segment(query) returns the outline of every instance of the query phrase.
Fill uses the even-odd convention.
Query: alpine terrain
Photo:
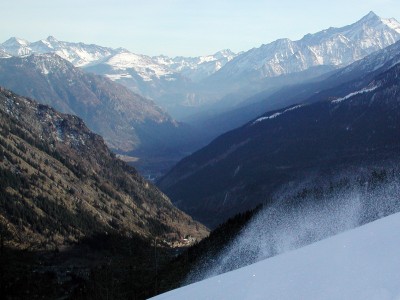
[[[383,18],[371,11],[353,24],[300,35],[303,28],[325,28],[316,21],[336,22],[360,13],[358,6],[346,6],[346,14],[332,18],[328,2],[305,10],[307,20],[301,25],[299,10],[304,4],[291,5],[256,3],[167,3],[112,5],[101,2],[85,3],[70,0],[66,3],[34,5],[26,1],[21,7],[15,2],[7,4],[2,22],[14,31],[0,45],[0,295],[5,299],[150,299],[294,299],[394,299],[400,296],[399,281],[398,234],[400,202],[400,24],[395,18]],[[386,14],[400,7],[394,1],[382,4],[371,4],[371,8]],[[272,34],[269,42],[241,52],[241,47],[262,41]],[[144,49],[153,55],[135,53],[120,46]],[[71,41],[62,41],[52,36],[35,41],[49,32]],[[162,53],[180,53],[189,56],[167,56]],[[300,39],[274,38],[287,34]],[[84,39],[98,43],[70,42]],[[311,11],[322,15],[310,19]]]
[[[396,158],[399,150],[399,84],[397,80],[399,73],[400,44],[397,43],[386,50],[382,50],[336,73],[325,82],[325,90],[316,90],[312,96],[283,109],[268,112],[249,122],[243,126],[220,136],[207,146],[183,160],[164,177],[159,181],[159,185],[173,200],[176,205],[199,220],[212,227],[238,212],[246,210],[268,200],[273,193],[285,183],[301,178],[318,170],[324,172],[345,166],[356,165],[366,165],[372,162]],[[327,88],[330,84],[334,84],[334,88]]]
[[[61,42],[52,37],[32,43],[22,39],[12,38],[0,45],[0,50],[15,56],[27,55],[34,53],[55,53],[71,62],[76,66],[105,76],[124,85],[140,95],[150,98],[169,112],[173,117],[190,121],[190,115],[201,112],[207,115],[231,109],[249,97],[261,91],[273,91],[289,83],[298,83],[313,79],[327,72],[345,66],[395,42],[400,39],[400,24],[394,19],[384,19],[371,12],[354,24],[339,28],[330,28],[314,34],[308,34],[298,41],[283,39],[237,54],[229,50],[223,50],[212,55],[197,57],[179,57],[171,58],[164,56],[151,57],[132,53],[124,49],[114,49],[80,43]]]
[[[305,83],[317,83],[331,74],[333,70],[346,66],[376,51],[384,48],[399,40],[400,34],[400,24],[394,19],[384,19],[371,12],[354,24],[339,28],[330,28],[314,34],[308,34],[298,41],[283,39],[250,50],[238,56],[209,78],[210,84],[215,85],[220,89],[224,86],[237,87],[237,91],[226,96],[204,112],[185,119],[188,123],[201,130],[210,139],[214,138],[223,133],[238,127],[256,117],[264,111],[279,109],[299,101],[299,99],[294,99],[300,93],[292,92],[288,87]],[[282,89],[285,94],[277,93]]]
[[[74,114],[82,118],[91,130],[103,136],[106,142],[114,151],[143,159],[139,163],[145,163],[148,157],[157,158],[162,165],[165,161],[167,165],[171,164],[170,160],[175,161],[183,156],[187,151],[194,150],[197,143],[190,138],[194,132],[186,125],[176,121],[152,101],[136,94],[124,87],[104,77],[85,72],[81,69],[76,67],[56,54],[49,54],[36,54],[20,57],[12,57],[0,59],[0,84],[22,95],[36,99],[42,103],[50,105],[64,113]]]
[[[57,112],[51,108],[15,94],[0,87],[0,187],[1,191],[0,208],[0,286],[1,294],[7,298],[29,298],[34,297],[88,299],[101,297],[103,291],[96,288],[99,284],[113,297],[120,297],[121,291],[130,297],[145,298],[152,295],[153,288],[157,286],[157,279],[154,275],[154,250],[157,254],[157,265],[162,266],[171,256],[175,248],[189,245],[205,237],[209,230],[173,206],[170,200],[154,186],[139,175],[136,170],[115,157],[106,146],[102,138],[90,131],[78,117]],[[107,274],[119,274],[111,281],[107,280]],[[132,277],[138,278],[132,283]]]
[[[19,96],[2,88],[0,92],[1,134],[1,160],[2,184],[1,227],[7,232],[11,234],[8,242],[19,247],[43,248],[56,247],[75,242],[96,232],[114,231],[129,235],[134,234],[145,236],[164,235],[166,240],[174,241],[188,234],[199,239],[206,234],[207,230],[174,207],[168,198],[140,176],[135,170],[116,158],[107,148],[101,137],[89,131],[81,119],[74,116],[59,113],[49,107]]]
[[[400,266],[397,253],[400,240],[395,229],[400,226],[400,214],[398,213],[355,229],[290,252],[257,263],[252,265],[165,293],[151,299],[262,299],[390,299],[399,295],[400,289],[398,284],[400,277],[397,271]]]

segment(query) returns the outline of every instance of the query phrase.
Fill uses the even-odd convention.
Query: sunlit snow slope
[[[298,299],[400,299],[400,212],[390,216],[338,235],[291,252],[268,259],[238,270],[220,275],[158,296],[152,299]]]

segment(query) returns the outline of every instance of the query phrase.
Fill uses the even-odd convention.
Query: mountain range
[[[48,104],[62,112],[77,115],[83,119],[91,130],[103,136],[108,146],[118,153],[125,153],[132,157],[139,157],[141,164],[146,168],[146,158],[153,156],[163,160],[164,156],[168,166],[170,165],[169,160],[176,161],[189,151],[193,151],[197,144],[192,138],[194,132],[186,125],[175,121],[168,113],[153,102],[135,93],[121,85],[101,76],[86,72],[74,66],[66,60],[53,53],[46,54],[36,54],[20,57],[12,57],[0,59],[0,85],[12,90],[22,95],[35,99],[43,104]]]
[[[218,74],[218,77],[227,78],[242,77],[243,73],[250,77],[254,71],[254,76],[261,77],[273,77],[291,73],[300,72],[312,67],[324,65],[341,66],[347,65],[389,45],[397,41],[400,35],[400,24],[394,19],[385,19],[381,18],[371,11],[370,13],[355,23],[341,28],[330,28],[314,34],[308,34],[298,41],[292,41],[289,39],[280,39],[276,41],[248,51],[242,54],[224,66]]]
[[[302,82],[309,80],[333,69],[345,66],[395,42],[400,39],[400,24],[394,19],[384,19],[371,12],[354,24],[339,28],[330,28],[314,34],[308,34],[298,41],[283,39],[237,54],[229,50],[223,50],[212,55],[197,57],[179,57],[171,58],[164,56],[151,57],[132,53],[125,49],[116,49],[80,43],[61,42],[52,37],[32,43],[22,39],[12,38],[0,45],[0,50],[15,56],[27,55],[34,53],[55,53],[77,66],[105,76],[124,85],[140,95],[150,98],[167,110],[171,115],[179,119],[204,111],[213,110],[215,104],[220,111],[228,110],[247,98],[264,90],[272,91],[289,83]],[[290,78],[284,77],[292,74]]]
[[[305,178],[316,172],[332,172],[345,166],[369,165],[373,162],[396,159],[399,149],[399,84],[396,79],[400,73],[399,54],[399,42],[339,71],[324,81],[311,85],[299,86],[296,94],[289,93],[290,106],[282,109],[268,112],[240,127],[222,135],[207,146],[184,159],[163,178],[159,181],[159,186],[173,199],[176,205],[205,224],[212,227],[238,212],[243,211],[263,202],[268,202],[270,198],[283,184]],[[302,99],[301,95],[305,90],[308,96]],[[284,98],[280,98],[283,103],[287,103]]]
[[[215,105],[202,112],[184,120],[196,128],[206,127],[204,131],[211,138],[242,125],[262,112],[281,108],[288,105],[287,97],[290,93],[290,87],[308,82],[312,83],[324,79],[337,69],[344,67],[376,51],[384,48],[399,40],[400,24],[394,19],[385,19],[378,17],[375,13],[371,12],[356,23],[340,28],[330,28],[314,34],[308,34],[298,41],[292,41],[288,39],[282,39],[245,52],[226,64],[221,70],[210,77],[210,83],[218,85],[243,86],[238,91],[225,97]],[[286,91],[285,96],[278,92],[282,89]]]
[[[180,56],[172,58],[163,55],[152,57],[145,55],[132,53],[126,49],[120,48],[116,49],[90,44],[67,42],[57,40],[54,36],[50,36],[45,39],[40,40],[32,43],[23,39],[12,37],[0,45],[1,50],[13,56],[25,56],[35,54],[55,53],[64,59],[70,62],[77,67],[87,67],[91,65],[104,64],[108,65],[117,71],[122,70],[133,69],[144,81],[148,81],[176,73],[181,73],[190,78],[202,78],[213,73],[218,70],[228,61],[237,55],[229,50],[223,50],[212,55],[197,57],[184,57]],[[108,74],[111,78],[116,77],[116,74]],[[196,74],[197,68],[200,74]],[[123,77],[123,73],[119,74]]]
[[[237,54],[225,49],[213,55],[192,58],[182,57],[171,58],[164,56],[151,57],[132,53],[122,48],[115,49],[81,43],[62,42],[52,37],[32,43],[22,39],[12,38],[0,45],[0,84],[21,94],[51,105],[63,112],[75,114],[83,118],[90,128],[103,136],[109,146],[152,178],[162,175],[181,158],[205,145],[220,134],[242,125],[265,111],[274,110],[305,100],[310,94],[321,81],[329,77],[335,70],[389,45],[399,39],[400,25],[395,19],[382,19],[372,12],[356,23],[340,28],[330,28],[314,34],[308,34],[298,41],[283,39]],[[185,119],[189,126],[175,120],[165,110]],[[306,82],[312,87],[301,93],[297,92]],[[104,78],[94,76],[91,72],[101,74]],[[150,97],[154,101],[146,99],[143,95]]]
[[[242,102],[236,105],[236,108],[223,112],[211,112],[207,115],[193,117],[189,123],[195,128],[203,128],[202,132],[206,133],[210,139],[214,138],[228,131],[241,126],[250,120],[255,118],[262,112],[275,110],[304,101],[325,89],[331,89],[346,81],[350,81],[379,69],[385,65],[390,66],[398,62],[397,54],[399,51],[399,44],[396,43],[384,48],[383,51],[377,51],[341,70],[328,72],[306,83],[297,83],[294,81],[273,92],[267,90],[256,94]]]
[[[162,104],[169,108],[169,104],[162,100],[166,93],[174,93],[168,97],[175,97],[181,89],[190,89],[193,81],[199,81],[220,69],[224,64],[237,55],[229,50],[223,50],[212,55],[197,57],[179,57],[171,58],[163,55],[155,57],[139,54],[135,54],[125,49],[120,48],[116,49],[94,45],[90,45],[82,43],[75,43],[60,41],[50,35],[48,38],[31,43],[23,39],[12,37],[0,45],[0,50],[6,53],[3,55],[22,56],[38,54],[54,53],[76,66],[107,77],[112,80],[120,83],[143,96],[156,100],[157,104]],[[187,100],[189,104],[191,96],[187,95]]]

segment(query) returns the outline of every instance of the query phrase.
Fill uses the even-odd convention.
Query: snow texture
[[[269,116],[259,118],[252,123],[253,125],[259,122],[276,118],[277,117],[290,111],[296,110],[297,109],[303,106],[304,105],[299,105],[292,107],[280,112],[275,113]]]
[[[366,93],[371,92],[377,89],[380,86],[373,86],[375,87],[365,88],[363,89],[349,94],[343,97],[333,100],[332,103],[338,103],[348,99],[352,97],[357,95]]]
[[[173,81],[176,79],[169,76],[173,74],[182,74],[194,80],[199,80],[214,73],[238,55],[229,50],[223,50],[211,55],[196,57],[179,57],[171,58],[164,56],[151,57],[146,55],[135,54],[121,48],[115,49],[94,45],[90,45],[82,43],[75,43],[60,41],[50,35],[48,38],[31,43],[29,41],[14,37],[11,38],[0,45],[0,59],[12,56],[25,56],[33,54],[55,53],[64,59],[70,62],[77,67],[84,67],[104,63],[111,66],[114,72],[105,76],[115,81],[130,77],[125,76],[127,69],[132,69],[145,81],[163,78],[168,81]]]
[[[400,256],[399,252],[400,242],[400,212],[390,216],[299,249],[261,261],[252,265],[227,273],[157,296],[152,299],[242,299],[356,299],[371,300],[400,299]]]

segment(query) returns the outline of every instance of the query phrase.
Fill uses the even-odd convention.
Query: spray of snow
[[[400,173],[396,171],[396,175],[391,175],[390,178],[385,177],[379,184],[370,177],[362,175],[355,177],[350,181],[338,178],[332,186],[332,181],[321,184],[315,182],[321,179],[314,177],[314,185],[304,181],[289,185],[280,192],[275,195],[273,204],[260,211],[234,241],[229,244],[217,257],[210,257],[204,258],[196,270],[191,272],[186,280],[185,284],[191,283],[221,274],[265,259],[283,253],[293,250],[356,227],[360,225],[385,216],[400,210]],[[292,194],[291,200],[288,195]],[[290,189],[290,193],[286,191]]]
[[[183,299],[200,300],[208,299],[251,300],[277,299],[281,300],[304,299],[314,299],[335,300],[340,299],[389,300],[400,299],[400,263],[398,249],[400,242],[400,236],[397,230],[400,226],[400,212],[376,221],[294,251],[261,261],[252,265],[205,280],[198,283],[168,292],[150,299],[179,300]]]

